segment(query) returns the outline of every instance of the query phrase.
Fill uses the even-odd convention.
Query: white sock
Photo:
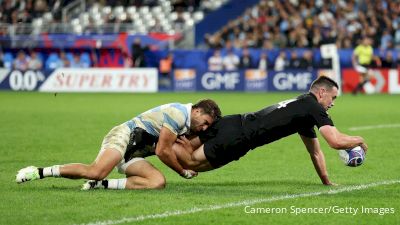
[[[125,178],[121,178],[123,179],[108,179],[108,189],[125,189],[127,179]]]
[[[51,167],[47,167],[43,168],[43,177],[60,177],[60,167],[59,165],[55,165]]]

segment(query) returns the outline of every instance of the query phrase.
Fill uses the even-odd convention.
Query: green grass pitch
[[[322,186],[299,136],[294,135],[250,152],[240,160],[215,171],[202,173],[193,180],[184,180],[153,156],[148,159],[164,173],[167,179],[167,188],[162,190],[120,191],[98,190],[86,192],[79,190],[83,180],[72,180],[51,178],[18,185],[15,181],[16,172],[21,168],[29,165],[44,166],[74,162],[91,163],[97,154],[103,137],[113,127],[152,107],[169,102],[194,102],[201,98],[212,98],[218,102],[224,115],[254,111],[276,102],[297,96],[298,93],[170,93],[146,94],[64,94],[13,92],[0,92],[0,224],[161,224],[165,225],[190,224],[327,224],[389,224],[400,224],[400,166],[399,153],[400,133],[400,95],[340,96],[329,113],[340,131],[352,135],[361,135],[367,140],[369,150],[365,164],[357,168],[346,167],[341,162],[336,151],[328,147],[324,140],[320,139],[324,151],[331,180],[340,185],[336,187]],[[359,210],[356,215],[335,212],[294,214],[290,209],[330,208],[338,209],[355,208]],[[287,210],[280,213],[245,213],[247,207],[275,210]],[[360,213],[362,207],[394,210],[383,215],[375,213]],[[323,194],[327,191],[358,187],[359,184],[360,190],[345,191],[332,194]],[[382,127],[354,131],[351,127],[390,125],[393,127]],[[367,185],[394,180],[398,183],[372,186]],[[115,170],[109,177],[122,177]],[[264,200],[256,204],[245,205],[256,200]],[[308,196],[297,195],[305,193],[315,193]]]

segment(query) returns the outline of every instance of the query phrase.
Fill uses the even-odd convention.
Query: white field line
[[[241,201],[228,203],[217,205],[211,205],[203,207],[194,207],[190,209],[177,210],[173,211],[168,211],[158,214],[141,215],[132,217],[125,217],[120,219],[114,220],[99,221],[82,224],[80,225],[111,225],[136,222],[148,220],[152,219],[165,218],[173,216],[177,216],[217,210],[221,209],[237,207],[242,206],[248,206],[260,203],[264,203],[290,199],[302,198],[307,197],[323,195],[332,195],[341,193],[354,191],[361,190],[384,185],[400,184],[400,180],[390,180],[388,181],[383,181],[374,183],[364,184],[352,186],[337,188],[333,188],[329,190],[317,192],[302,193],[298,194],[289,194],[277,196],[273,196],[268,198],[252,199],[245,200]]]
[[[396,128],[400,127],[400,124],[380,124],[376,125],[365,126],[351,127],[347,129],[351,131],[366,130],[376,129],[391,128]]]

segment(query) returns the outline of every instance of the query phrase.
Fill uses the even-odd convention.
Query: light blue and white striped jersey
[[[135,127],[139,127],[145,130],[150,134],[159,137],[160,131],[162,127],[166,127],[172,132],[177,135],[181,135],[189,131],[190,125],[190,121],[191,114],[192,104],[169,103],[169,104],[162,105],[149,110],[126,122],[126,123],[132,131]]]

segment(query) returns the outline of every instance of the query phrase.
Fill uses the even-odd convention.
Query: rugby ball
[[[356,167],[362,165],[365,159],[365,153],[361,146],[357,146],[351,149],[341,150],[339,150],[339,155],[344,164],[351,167]]]

